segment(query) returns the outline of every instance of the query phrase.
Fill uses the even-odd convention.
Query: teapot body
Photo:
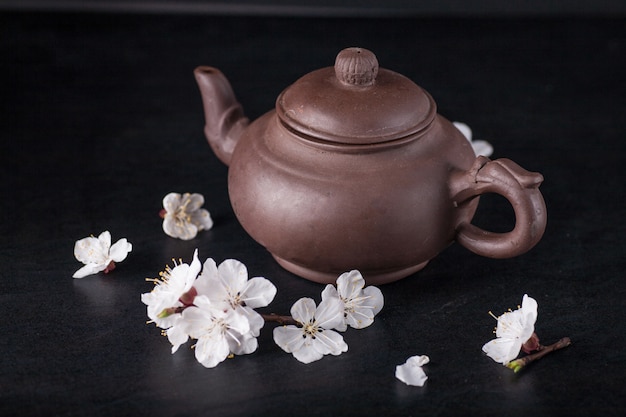
[[[326,67],[306,74],[278,95],[274,109],[250,124],[224,75],[213,67],[199,67],[194,71],[202,96],[205,113],[205,136],[216,154],[229,168],[228,188],[233,209],[243,228],[272,254],[283,267],[299,276],[321,283],[334,283],[340,273],[358,269],[369,284],[381,284],[403,278],[417,271],[453,241],[482,256],[504,258],[520,255],[535,246],[543,235],[547,221],[545,203],[538,189],[543,180],[542,174],[527,171],[512,161],[504,158],[492,161],[483,156],[477,156],[463,134],[451,123],[437,113],[435,102],[429,94],[406,77],[378,66],[377,58],[371,52],[361,48],[346,48],[337,55],[334,67]],[[500,194],[510,202],[515,212],[515,227],[508,233],[493,233],[470,224],[480,196],[486,193]]]
[[[468,141],[450,122],[438,115],[425,129],[411,136],[389,142],[359,145],[344,145],[319,140],[293,132],[271,111],[251,124],[242,135],[230,162],[228,185],[232,207],[243,228],[257,241],[265,247],[284,268],[298,275],[317,282],[331,283],[343,272],[358,268],[369,283],[379,284],[397,280],[417,271],[455,239],[455,229],[459,223],[470,222],[478,202],[476,198],[459,208],[452,199],[449,181],[451,173],[468,171],[476,157]]]

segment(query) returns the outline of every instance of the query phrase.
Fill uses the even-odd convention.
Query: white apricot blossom
[[[115,244],[111,245],[111,235],[109,231],[103,231],[97,238],[92,236],[81,239],[75,242],[74,253],[76,259],[85,265],[78,270],[73,274],[73,278],[82,278],[103,271],[107,273],[111,271],[115,268],[115,264],[123,261],[132,250],[132,244],[125,238],[119,239]]]
[[[322,293],[322,300],[330,298],[337,298],[343,303],[343,321],[335,329],[341,331],[345,331],[348,325],[359,330],[372,324],[374,320],[374,316],[380,312],[384,304],[384,300],[381,290],[374,286],[365,287],[365,281],[361,274],[357,269],[352,271],[341,274],[336,281],[337,287],[330,284],[326,286]]]
[[[196,193],[190,194],[168,193],[163,200],[163,209],[160,214],[163,219],[162,227],[165,233],[169,236],[185,240],[189,240],[195,238],[198,232],[212,228],[213,222],[209,212],[205,209],[201,208],[204,203],[204,198],[202,194]]]
[[[482,349],[487,355],[495,361],[504,365],[517,358],[523,345],[533,336],[535,323],[537,318],[537,301],[525,294],[522,301],[521,307],[513,311],[506,312],[497,317],[496,338],[485,344]]]
[[[276,327],[273,332],[273,337],[276,344],[288,353],[292,353],[295,358],[301,362],[307,364],[319,360],[326,354],[338,355],[349,350],[347,345],[340,334],[332,330],[343,322],[343,305],[338,298],[330,297],[320,302],[318,307],[312,298],[302,298],[295,302],[290,311],[293,318],[300,326],[291,325]]]

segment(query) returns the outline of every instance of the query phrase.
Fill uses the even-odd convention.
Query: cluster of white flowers
[[[151,292],[142,294],[141,299],[146,306],[149,319],[164,331],[172,345],[172,354],[190,338],[197,340],[194,351],[196,359],[207,368],[215,367],[230,355],[239,355],[252,353],[258,348],[257,338],[265,321],[255,308],[267,306],[273,299],[276,293],[276,287],[267,279],[260,277],[249,279],[246,266],[237,260],[227,259],[218,266],[212,258],[207,259],[201,268],[197,249],[190,265],[180,261],[160,274],[160,278],[154,280],[155,286]]]
[[[249,279],[246,266],[237,260],[229,259],[217,266],[214,260],[210,258],[201,266],[196,249],[191,265],[180,261],[172,268],[167,267],[158,279],[153,279],[155,286],[151,292],[142,294],[142,302],[147,305],[147,313],[150,320],[162,329],[172,345],[172,354],[190,339],[197,339],[194,351],[197,360],[207,368],[215,367],[231,355],[239,355],[253,353],[258,347],[257,338],[266,320],[254,309],[270,305],[276,293],[276,287],[267,279],[260,277]],[[334,330],[344,331],[348,326],[359,328],[368,327],[383,305],[383,295],[377,287],[364,287],[365,282],[358,270],[340,275],[337,288],[329,284],[322,294],[323,299],[318,307],[311,298],[303,298],[297,301],[291,309],[292,318],[298,325],[280,326],[274,329],[274,340],[279,346],[302,362],[307,363],[320,359],[327,354],[337,355],[348,350],[343,337]]]
[[[285,352],[292,353],[297,360],[304,363],[310,363],[319,359],[328,354],[337,355],[347,351],[348,347],[343,338],[337,331],[342,332],[347,330],[348,326],[359,329],[369,326],[373,323],[375,315],[379,313],[383,306],[384,300],[382,293],[377,287],[371,286],[365,288],[365,280],[357,269],[340,275],[336,282],[338,287],[328,284],[322,292],[322,300],[318,306],[312,298],[300,298],[292,307],[290,311],[293,318],[299,325],[289,325],[275,328],[273,334],[274,340]]]

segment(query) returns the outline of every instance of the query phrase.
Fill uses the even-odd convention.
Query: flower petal
[[[348,350],[348,346],[345,342],[342,335],[332,330],[324,330],[318,332],[315,338],[311,342],[312,347],[321,354],[325,355],[327,354],[338,355]]]
[[[223,319],[227,326],[229,330],[233,330],[238,334],[228,333],[232,336],[238,338],[242,337],[250,332],[250,325],[247,317],[241,309],[233,310],[232,309],[225,312]]]
[[[183,204],[187,203],[186,204],[186,212],[189,213],[193,212],[199,209],[204,203],[204,198],[202,194],[196,193],[190,194],[186,192],[183,196]]]
[[[374,286],[368,286],[363,290],[363,294],[367,297],[367,301],[364,303],[368,306],[371,307],[374,315],[378,314],[382,309],[384,305],[384,297],[381,290]]]
[[[109,231],[103,231],[98,237],[98,239],[101,243],[103,249],[107,252],[108,252],[111,245],[111,236]]]
[[[537,310],[538,306],[536,300],[526,294],[523,297],[521,308],[523,325],[523,330],[520,334],[519,337],[524,344],[530,338],[534,332],[534,327],[537,317]]]
[[[249,333],[238,338],[237,339],[237,343],[229,339],[229,347],[231,352],[236,355],[240,355],[253,353],[258,347],[258,342],[256,338]]]
[[[329,298],[335,298],[339,299],[339,295],[337,289],[334,285],[328,283],[322,292],[321,295],[322,300]]]
[[[173,192],[168,194],[163,198],[163,206],[167,213],[174,213],[181,203],[181,195]]]
[[[497,320],[496,332],[496,336],[500,338],[514,338],[518,337],[523,330],[524,326],[522,322],[523,316],[522,312],[519,310],[515,310],[513,311],[509,311],[499,316]]]
[[[102,251],[101,243],[96,237],[88,237],[76,241],[74,248],[74,255],[77,260],[85,264],[93,263],[94,264],[104,264],[108,255]]]
[[[496,336],[504,338],[518,338],[522,340],[522,343],[528,340],[532,335],[534,331],[534,327],[537,317],[537,302],[532,298],[525,295],[522,301],[522,306],[516,310],[507,312],[498,317],[498,323],[496,329]]]
[[[345,319],[346,323],[351,327],[357,329],[361,329],[367,327],[373,323],[374,319],[374,314],[372,310],[366,306],[357,306],[353,307],[352,311],[347,312]]]
[[[249,324],[250,332],[253,337],[259,337],[260,331],[264,327],[265,321],[262,316],[253,309],[248,307],[241,307],[237,309],[244,315],[245,315]]]
[[[186,292],[190,290],[194,283],[201,269],[201,265],[198,256],[198,250],[195,249],[191,264],[182,263],[169,270],[167,282],[159,285],[164,291],[173,293],[176,300]]]
[[[175,353],[181,345],[187,342],[188,336],[185,330],[185,326],[181,324],[173,326],[166,330],[166,332],[168,339],[172,345],[171,354]]]
[[[187,334],[192,338],[199,339],[201,338],[210,331],[214,316],[210,303],[204,296],[198,296],[195,301],[197,306],[188,307],[183,311],[181,320],[185,322]],[[202,299],[206,299],[207,303],[201,303]]]
[[[132,244],[128,242],[126,238],[122,238],[112,245],[109,252],[109,258],[116,262],[121,262],[127,257],[128,253],[132,251]]]
[[[297,350],[292,353],[295,358],[299,361],[306,364],[322,359],[324,355],[316,350],[310,347],[304,347],[298,350]]]
[[[203,230],[207,230],[211,229],[213,225],[213,221],[211,217],[209,212],[205,209],[200,209],[191,213],[190,214],[190,222],[196,226],[199,231]]]
[[[330,299],[334,299],[339,300],[342,304],[344,311],[343,317],[342,321],[334,326],[333,329],[343,332],[347,330],[348,324],[348,318],[345,313],[345,305],[343,301],[340,297],[337,288],[331,284],[327,284],[321,294],[322,301]]]
[[[182,240],[190,240],[196,237],[198,230],[197,226],[191,223],[184,221],[179,221],[174,217],[167,214],[163,221],[162,226],[163,230],[168,236],[181,239]]]
[[[331,297],[321,301],[315,313],[315,319],[318,326],[325,329],[332,329],[341,325],[344,321],[344,305],[342,301]]]
[[[337,288],[338,292],[342,298],[348,300],[353,299],[359,297],[362,290],[365,285],[365,281],[361,274],[358,270],[352,270],[352,271],[344,273],[338,277],[337,281]]]
[[[291,316],[297,321],[302,324],[310,322],[314,318],[316,311],[316,306],[314,300],[305,296],[304,298],[301,298],[294,303],[290,310]]]
[[[205,335],[198,340],[195,346],[195,357],[202,365],[208,368],[213,368],[226,359],[230,353],[230,349],[227,340],[223,337],[221,337],[217,331],[212,334]]]
[[[305,342],[304,332],[299,328],[293,325],[287,325],[274,328],[273,333],[273,338],[276,344],[287,353],[291,353],[301,349]]]
[[[521,308],[528,320],[532,321],[536,321],[538,305],[535,299],[525,294],[523,297]]]
[[[483,346],[482,349],[487,355],[495,361],[504,365],[513,360],[519,355],[522,343],[518,338],[497,338],[490,341]]]
[[[218,275],[223,284],[231,294],[235,294],[241,292],[244,288],[248,280],[248,274],[246,266],[240,261],[233,259],[227,259],[218,266]]]
[[[382,292],[377,287],[369,286],[363,290],[359,298],[353,301],[350,308],[345,310],[347,312],[346,321],[352,328],[361,329],[367,327],[373,323],[375,315],[381,310],[384,303]]]
[[[78,270],[73,274],[73,278],[83,278],[89,275],[95,274],[102,271],[106,268],[106,265],[102,264],[90,263],[86,265],[85,265]]]
[[[198,276],[194,285],[199,296],[200,295],[205,295],[210,297],[214,293],[216,289],[222,287],[219,283],[218,272],[216,262],[211,258],[207,258],[202,268],[202,273]]]
[[[193,255],[192,261],[190,265],[190,268],[188,272],[189,274],[188,280],[192,282],[193,285],[193,283],[196,279],[202,267],[198,257],[198,249],[196,248]]]
[[[241,298],[245,303],[246,306],[253,308],[265,307],[272,302],[276,294],[277,290],[273,283],[262,277],[256,277],[249,280],[248,281],[241,292]]]
[[[422,355],[420,356],[411,356],[404,364],[396,366],[395,376],[401,381],[408,385],[417,386],[423,386],[425,382],[428,378],[423,369],[422,366],[430,361],[427,355]]]

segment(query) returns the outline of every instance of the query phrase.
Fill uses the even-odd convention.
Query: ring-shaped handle
[[[483,156],[478,156],[470,170],[453,179],[454,203],[458,206],[478,196],[488,193],[494,193],[504,196],[512,205],[515,215],[515,227],[509,232],[497,233],[484,230],[466,221],[460,223],[456,229],[456,241],[471,251],[482,256],[493,258],[508,258],[520,255],[526,252],[536,245],[542,237],[546,227],[547,219],[546,206],[542,195],[538,188],[543,181],[542,174],[527,171],[511,160],[507,159],[491,160]]]

